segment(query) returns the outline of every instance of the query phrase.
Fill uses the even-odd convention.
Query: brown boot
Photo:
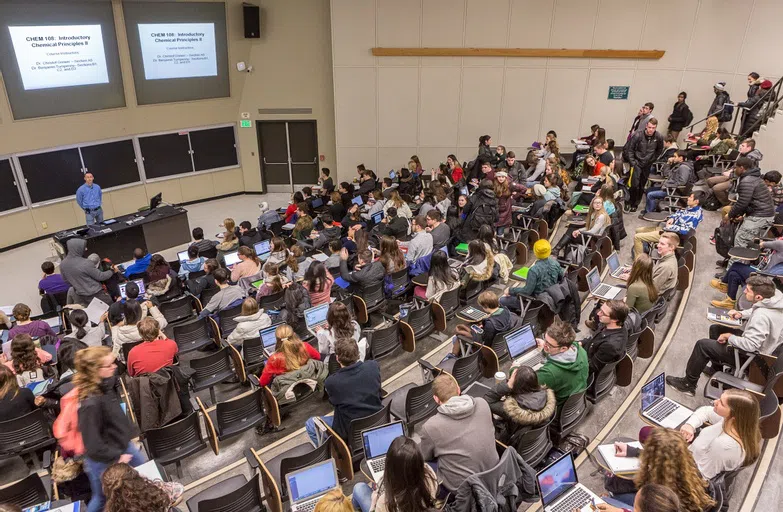
[[[594,320],[590,319],[588,321],[587,319],[584,323],[587,328],[591,330],[596,330],[596,324]]]
[[[731,299],[727,296],[724,300],[714,300],[710,302],[713,306],[718,308],[733,309],[735,308],[736,301]]]
[[[726,293],[728,292],[728,288],[727,284],[722,282],[720,279],[714,278],[710,281],[710,286],[722,292],[722,293]]]

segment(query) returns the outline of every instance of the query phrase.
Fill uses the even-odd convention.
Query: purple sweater
[[[66,281],[65,281],[61,274],[56,273],[45,277],[39,281],[39,290],[46,294],[54,294],[62,292],[67,292],[71,285]]]

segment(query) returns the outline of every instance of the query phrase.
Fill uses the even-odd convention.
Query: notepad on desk
[[[164,480],[154,460],[151,460],[143,464],[134,468],[140,476],[152,481],[159,480]]]
[[[466,243],[460,243],[455,247],[455,251],[459,253],[465,253],[465,255],[468,251],[468,244]]]
[[[577,205],[573,207],[573,211],[576,213],[588,213],[589,209],[589,207],[585,205]]]
[[[526,280],[530,269],[530,267],[522,267],[512,273],[512,275],[514,278],[522,280]]]
[[[597,448],[613,473],[626,473],[638,471],[640,467],[640,460],[636,457],[617,457],[614,444],[609,444],[605,445],[601,445]],[[632,443],[627,443],[629,447],[642,448],[641,443],[637,442],[630,442]]]
[[[711,321],[734,326],[741,326],[742,321],[737,319],[733,318],[728,314],[729,310],[722,308],[708,307],[707,318]]]

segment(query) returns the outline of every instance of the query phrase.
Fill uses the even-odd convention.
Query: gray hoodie
[[[744,155],[741,155],[749,158],[753,160],[758,166],[758,164],[763,158],[763,154],[757,149],[753,149],[753,150]]]
[[[110,278],[113,274],[113,270],[102,271],[98,270],[93,262],[89,261],[84,255],[87,244],[85,240],[77,238],[72,238],[66,242],[68,251],[66,256],[61,263],[60,270],[63,277],[73,288],[76,293],[85,298],[93,296],[102,291],[102,287],[101,282]]]
[[[664,182],[662,187],[680,187],[685,186],[694,181],[693,176],[695,176],[694,165],[696,164],[692,161],[684,161],[675,168]]]
[[[421,430],[421,449],[425,460],[438,459],[438,478],[446,488],[453,491],[470,475],[491,469],[499,460],[495,446],[494,430],[490,408],[484,399],[465,395],[453,397],[438,407],[437,414],[424,423]]]
[[[770,354],[782,343],[781,335],[783,335],[783,293],[776,289],[774,296],[755,303],[748,309],[741,311],[742,317],[747,323],[741,336],[733,335],[729,337],[728,343],[742,350],[751,352],[758,351],[763,354]]]

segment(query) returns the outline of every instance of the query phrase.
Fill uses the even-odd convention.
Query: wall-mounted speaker
[[[260,10],[259,6],[247,3],[243,3],[244,34],[244,38],[260,38]]]

